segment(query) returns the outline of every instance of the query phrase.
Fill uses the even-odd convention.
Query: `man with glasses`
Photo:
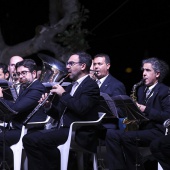
[[[36,132],[25,135],[23,139],[23,143],[28,159],[28,170],[39,170],[37,169],[45,170],[60,170],[60,160],[59,151],[56,147],[66,142],[68,136],[70,124],[75,121],[92,121],[98,119],[98,114],[97,110],[98,104],[98,100],[100,93],[99,88],[95,82],[90,78],[89,73],[92,60],[91,56],[84,52],[79,52],[70,56],[66,65],[69,75],[70,79],[73,81],[73,85],[68,85],[65,90],[61,85],[55,85],[51,91],[51,92],[59,97],[59,101],[56,103],[52,103],[52,107],[49,101],[47,105],[51,106],[50,110],[46,113],[56,118],[59,122],[57,128],[46,130],[40,132]],[[96,149],[97,144],[96,143],[95,132],[94,128],[92,129],[89,128],[88,131],[84,130],[81,138],[77,138],[77,142],[81,145],[90,150]],[[41,101],[48,95],[46,94],[42,96]]]
[[[22,123],[27,117],[30,112],[35,108],[42,95],[43,94],[44,94],[46,89],[45,88],[36,78],[36,71],[37,67],[35,62],[33,60],[29,59],[24,59],[26,60],[21,61],[16,64],[16,74],[17,74],[19,78],[19,82],[24,85],[25,85],[25,89],[23,91],[18,97],[15,102],[13,102],[3,99],[2,87],[1,89],[0,87],[0,102],[5,103],[10,109],[14,110],[17,114],[13,115],[8,115],[8,117],[9,121],[8,126],[5,130],[5,159],[9,166],[12,165],[13,158],[12,152],[10,148],[10,146],[18,142],[20,135],[21,131]],[[30,121],[41,121],[45,120],[46,116],[46,115],[43,108],[40,108],[37,112],[31,119]],[[0,163],[3,159],[2,157],[3,155],[3,133],[0,133]],[[7,114],[9,113],[4,113]]]

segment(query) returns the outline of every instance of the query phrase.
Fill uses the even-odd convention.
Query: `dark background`
[[[111,68],[110,73],[124,83],[127,89],[127,93],[130,94],[133,85],[142,79],[142,73],[140,70],[141,64],[141,60],[147,57],[157,57],[163,59],[170,65],[169,59],[170,51],[169,45],[170,39],[170,0],[104,0],[80,0],[81,3],[84,4],[85,8],[89,9],[89,17],[87,21],[83,26],[91,32],[87,38],[90,46],[88,52],[93,56],[98,53],[107,53],[111,58]],[[35,26],[48,23],[48,0],[0,0],[0,22],[3,35],[7,44],[9,45],[13,45],[32,38],[35,34]],[[131,68],[133,72],[127,73],[126,68]],[[169,86],[170,81],[168,76],[165,81]]]

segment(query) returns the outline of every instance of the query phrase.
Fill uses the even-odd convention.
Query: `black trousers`
[[[138,146],[142,147],[146,147],[150,146],[151,141],[152,141],[160,136],[162,136],[165,134],[157,129],[150,129],[148,130],[130,131],[126,132],[119,130],[108,130],[106,136],[106,146],[108,154],[108,159],[107,160],[108,166],[110,170],[135,170],[136,168],[136,163],[141,163],[140,161],[141,159],[140,154],[138,150]],[[142,165],[141,164],[141,169],[143,169]]]
[[[44,130],[31,133],[24,136],[23,141],[24,148],[26,152],[26,154],[28,158],[28,169],[31,170],[60,170],[60,153],[58,149],[57,148],[59,145],[64,143],[67,139],[69,131],[69,128],[60,128],[59,130],[57,129]]]
[[[167,136],[163,136],[157,139],[156,139],[151,143],[150,148],[151,151],[154,156],[158,161],[160,163],[164,170],[170,170],[170,135],[165,135]]]
[[[1,127],[2,130],[0,134],[0,163],[2,163],[2,161],[5,161],[9,167],[11,167],[13,163],[13,153],[11,149],[10,150],[10,146],[18,142],[18,141],[20,137],[21,130],[16,130],[12,129],[14,130],[5,129],[5,131],[3,127]],[[0,170],[2,168],[1,166]],[[5,141],[5,146],[4,144]],[[4,156],[5,154],[5,158]],[[2,132],[3,131],[5,132]]]

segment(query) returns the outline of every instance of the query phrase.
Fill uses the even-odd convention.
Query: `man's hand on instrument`
[[[66,91],[65,90],[61,85],[58,84],[54,86],[53,87],[50,91],[50,92],[55,93],[60,96],[62,96],[62,93]]]
[[[146,107],[147,106],[137,103],[136,103],[138,107],[141,111],[141,112],[145,112],[144,111]]]
[[[3,92],[2,94],[3,88],[0,87],[0,98],[3,98]]]
[[[41,103],[47,98],[48,94],[49,93],[45,93],[45,95],[44,93],[38,102]],[[44,105],[45,108],[47,108],[51,106],[51,103],[48,99]]]

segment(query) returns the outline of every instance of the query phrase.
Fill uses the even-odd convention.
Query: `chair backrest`
[[[47,116],[46,120],[45,121],[37,122],[28,122],[26,126],[23,125],[22,128],[20,138],[18,142],[10,147],[11,148],[13,152],[14,166],[14,170],[18,170],[21,169],[22,152],[23,146],[22,139],[25,134],[27,134],[28,129],[33,128],[41,127],[45,125],[50,120],[50,116]],[[27,164],[26,167],[25,169],[27,169]]]
[[[90,151],[87,149],[86,149],[78,144],[76,140],[76,132],[78,128],[79,130],[79,128],[87,126],[87,127],[90,126],[90,127],[92,126],[96,126],[100,125],[102,120],[106,114],[107,113],[99,112],[98,111],[99,119],[95,121],[77,121],[72,123],[72,127],[70,128],[72,128],[72,132],[69,133],[72,133],[71,138],[71,149],[78,150],[82,150],[84,152],[92,152]],[[97,146],[96,147],[97,149]]]
[[[78,121],[74,122],[70,125],[69,134],[67,140],[64,144],[58,146],[57,148],[59,149],[61,156],[61,170],[67,170],[69,154],[70,149],[75,151],[79,151],[79,153],[82,152],[82,153],[85,152],[89,152],[89,151],[82,147],[78,145],[75,141],[76,130],[81,127],[88,126],[96,126],[100,124],[102,120],[106,113],[99,112],[99,119],[95,121]]]

